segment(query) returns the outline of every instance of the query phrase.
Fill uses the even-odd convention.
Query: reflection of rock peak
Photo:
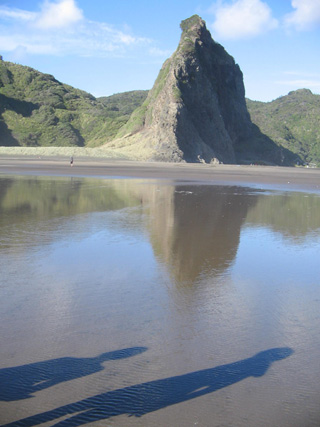
[[[152,247],[157,257],[165,263],[177,283],[194,283],[204,270],[208,275],[224,272],[232,263],[237,253],[241,229],[244,221],[261,226],[270,227],[287,238],[300,240],[320,229],[320,198],[316,195],[300,193],[265,195],[261,197],[258,193],[249,195],[246,189],[226,186],[194,185],[161,185],[134,180],[59,179],[43,178],[39,179],[29,178],[19,179],[11,178],[0,178],[0,232],[2,232],[2,251],[12,247],[16,250],[28,250],[31,245],[43,244],[43,235],[49,243],[53,237],[55,227],[67,226],[69,220],[75,215],[92,212],[105,212],[109,210],[119,210],[129,206],[141,207],[146,213]],[[123,216],[124,224],[119,218],[119,227],[130,229],[137,226],[136,215],[138,211],[134,209],[131,213]],[[33,230],[36,223],[37,232],[30,239],[29,229]],[[68,234],[72,231],[68,225]],[[77,232],[77,226],[73,232]]]
[[[196,281],[204,270],[208,274],[217,274],[222,272],[230,266],[236,255],[238,248],[241,228],[249,207],[254,203],[255,198],[246,195],[245,190],[241,190],[241,196],[234,196],[235,188],[229,187],[203,186],[181,186],[171,189],[172,193],[170,200],[167,193],[171,188],[166,188],[166,196],[163,204],[151,206],[152,211],[150,227],[152,245],[156,255],[166,263],[173,276],[178,283],[192,283]]]

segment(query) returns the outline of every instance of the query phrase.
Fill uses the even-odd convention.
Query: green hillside
[[[100,97],[96,99],[103,103],[108,110],[114,112],[120,116],[128,119],[133,111],[137,108],[141,106],[148,94],[148,90],[135,90],[137,91],[132,91],[121,93],[115,94],[111,96],[105,97]]]
[[[42,73],[32,68],[0,60],[0,146],[9,146],[96,147],[113,140],[117,135],[126,133],[127,129],[125,125],[134,111],[130,123],[136,123],[136,117],[147,101],[148,91],[132,91],[105,97],[95,98],[90,94],[60,82],[51,75]],[[269,138],[277,144],[294,153],[307,163],[314,163],[320,167],[320,133],[319,129],[320,111],[320,95],[314,95],[309,89],[301,89],[268,103],[246,100],[252,122]],[[249,144],[241,148],[247,152],[252,148]],[[259,140],[262,147],[264,142]]]
[[[0,61],[0,146],[86,146],[91,147],[98,146],[112,139],[122,125],[126,123],[131,113],[140,104],[140,99],[144,99],[144,91],[131,92],[98,99],[87,93],[57,81],[53,76],[41,73],[29,67],[19,65],[8,62]]]
[[[320,131],[319,127],[320,115],[320,95],[314,95],[309,89],[301,89],[292,92],[271,102],[266,103],[253,101],[247,99],[247,105],[252,121],[260,128],[261,132],[267,135],[270,139],[297,154],[307,163],[314,163],[320,166]]]

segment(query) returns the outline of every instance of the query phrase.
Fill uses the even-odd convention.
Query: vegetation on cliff
[[[205,23],[197,14],[181,22],[182,33],[177,49],[169,59],[165,61],[154,84],[142,106],[134,112],[128,122],[119,132],[114,146],[124,150],[130,145],[140,150],[147,149],[146,159],[170,161],[205,162],[220,161],[235,163],[234,145],[248,137],[251,131],[251,124],[245,102],[243,80],[240,68],[222,46],[213,41]]]
[[[302,89],[292,92],[271,102],[266,103],[254,101],[247,99],[247,106],[252,120],[260,129],[267,136],[281,146],[297,154],[305,163],[314,163],[320,165],[320,133],[319,129],[320,111],[320,95],[316,95],[307,89]]]
[[[145,98],[139,107],[133,112],[128,121],[119,131],[117,135],[118,138],[131,134],[134,134],[140,131],[144,126],[148,118],[150,123],[152,122],[152,109],[149,108],[152,104],[157,98],[160,92],[163,88],[169,71],[170,63],[168,59],[161,68],[153,87],[149,92],[145,91],[147,94]],[[147,118],[146,116],[148,111],[148,116]]]
[[[0,145],[13,146],[98,146],[113,138],[121,126],[126,123],[132,112],[146,96],[144,91],[129,92],[97,99],[90,94],[60,82],[50,75],[41,73],[31,68],[7,62],[0,61]]]

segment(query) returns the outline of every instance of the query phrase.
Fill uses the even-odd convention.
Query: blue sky
[[[314,93],[320,94],[320,0],[137,0],[0,0],[0,52],[6,60],[30,66],[42,72],[53,74],[58,80],[89,92],[96,96],[106,96],[125,91],[151,88],[163,63],[175,50],[181,37],[180,22],[196,13],[204,19],[214,40],[223,45],[239,65],[243,73],[247,97],[254,100],[269,101],[299,88],[309,88]]]

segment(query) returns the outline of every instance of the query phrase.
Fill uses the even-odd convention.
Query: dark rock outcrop
[[[235,146],[251,137],[252,125],[246,106],[242,72],[234,60],[221,45],[213,41],[204,21],[199,16],[195,15],[181,23],[182,33],[180,42],[176,51],[164,64],[154,85],[142,107],[135,111],[129,121],[117,136],[126,139],[125,145],[139,146],[138,152],[146,152],[148,158],[167,161],[208,162],[217,161],[229,163],[236,163]]]

